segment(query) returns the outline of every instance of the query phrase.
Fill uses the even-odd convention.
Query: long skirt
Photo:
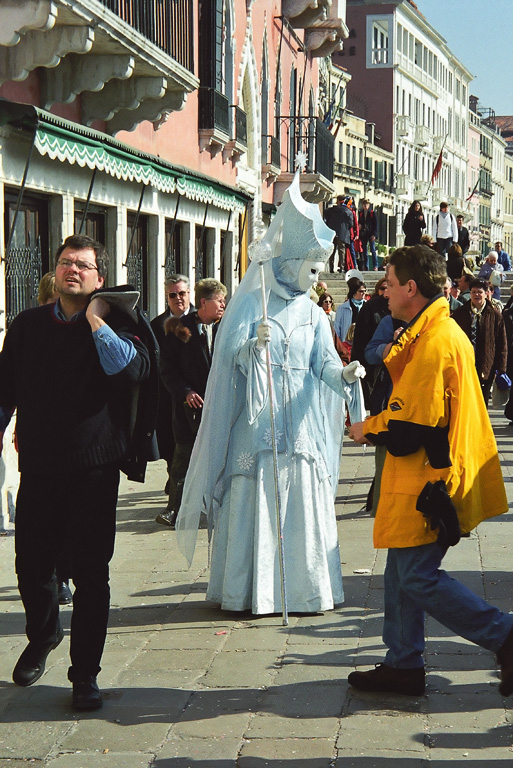
[[[272,459],[268,454],[259,454],[254,477],[233,475],[215,522],[207,600],[220,604],[223,610],[238,611],[251,609],[254,614],[269,614],[282,612],[282,599],[277,528],[276,496]],[[285,587],[289,612],[313,613],[330,609],[344,601],[333,489],[329,478],[320,481],[313,461],[296,455],[290,460],[280,454],[278,471],[283,534]]]

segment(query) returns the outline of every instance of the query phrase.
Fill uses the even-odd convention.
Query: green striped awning
[[[215,180],[179,166],[174,166],[158,157],[138,150],[104,133],[64,119],[29,104],[16,103],[0,97],[0,126],[7,125],[35,132],[35,146],[40,154],[49,158],[91,169],[97,169],[121,180],[149,185],[165,193],[176,193],[191,200],[208,203],[222,209],[240,213],[244,210],[249,198],[245,194]]]
[[[141,157],[131,154],[116,146],[106,145],[90,136],[79,135],[59,126],[38,123],[35,145],[40,154],[55,159],[82,167],[95,168],[121,180],[146,184],[166,193],[175,192],[191,200],[210,203],[219,208],[240,213],[244,210],[245,202],[242,198],[191,173],[185,173],[147,157]]]

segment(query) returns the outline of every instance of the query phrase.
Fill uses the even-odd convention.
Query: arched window
[[[199,52],[200,104],[200,128],[218,127],[230,135],[234,111],[229,107],[233,104],[234,82],[234,29],[233,0],[199,0]]]

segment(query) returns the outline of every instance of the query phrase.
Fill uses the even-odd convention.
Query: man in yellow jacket
[[[396,249],[390,260],[387,287],[391,315],[406,324],[384,359],[394,386],[386,411],[351,426],[349,436],[360,444],[385,445],[387,449],[374,528],[374,546],[388,549],[385,577],[384,643],[388,648],[384,662],[371,671],[350,673],[348,683],[361,690],[423,695],[425,688],[424,654],[424,616],[426,612],[455,633],[497,654],[501,669],[500,694],[507,696],[513,693],[513,616],[494,608],[439,568],[448,545],[457,543],[460,533],[467,533],[484,519],[509,511],[494,437],[476,373],[473,347],[461,328],[450,318],[448,305],[442,293],[447,271],[443,259],[424,245]]]

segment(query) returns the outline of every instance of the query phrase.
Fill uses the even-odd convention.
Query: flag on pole
[[[430,184],[433,185],[439,175],[442,168],[443,158],[443,153],[447,137],[447,134],[446,134],[436,163],[432,175]]]
[[[434,183],[438,177],[442,168],[443,158],[443,146],[442,148],[434,168],[433,171],[430,184],[433,185]]]
[[[466,202],[469,202],[472,198],[476,192],[479,184],[479,175],[478,178],[474,187],[471,193],[467,199],[466,197]]]

